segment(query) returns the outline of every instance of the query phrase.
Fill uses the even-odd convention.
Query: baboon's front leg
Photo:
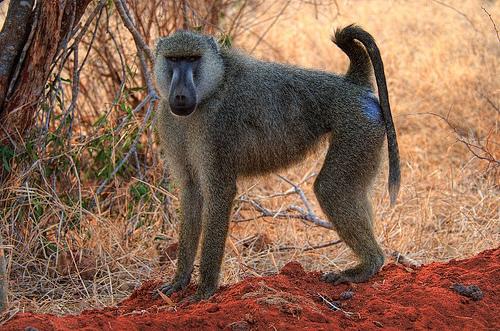
[[[203,200],[200,187],[196,181],[186,181],[181,188],[181,220],[180,233],[176,274],[172,282],[165,284],[158,289],[167,295],[169,295],[184,288],[189,284],[199,241],[201,226],[201,213]]]
[[[210,185],[204,189],[203,224],[203,236],[200,267],[200,282],[196,293],[192,300],[208,299],[217,290],[222,261],[224,253],[225,243],[228,231],[230,214],[234,197],[236,193],[236,181],[232,179],[223,178],[225,179],[212,180]]]

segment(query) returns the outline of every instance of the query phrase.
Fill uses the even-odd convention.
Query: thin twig
[[[294,191],[298,194],[306,208],[307,212],[306,212],[300,207],[293,205],[288,208],[298,212],[306,217],[305,220],[310,221],[315,224],[324,227],[331,229],[333,227],[331,223],[327,221],[320,219],[314,212],[311,205],[302,189],[296,184],[291,181],[284,176],[278,175],[278,177],[285,181],[293,187]]]
[[[260,200],[276,198],[277,197],[282,197],[297,193],[294,187],[293,187],[288,190],[284,192],[280,192],[272,193],[268,195],[256,195],[256,198]],[[310,172],[312,173],[307,173],[301,181],[297,184],[296,185],[300,186],[311,178],[317,176],[317,172]]]
[[[274,249],[272,250],[275,251],[280,251],[297,250],[304,251],[302,252],[309,251],[319,249],[336,245],[342,242],[342,240],[337,240],[333,241],[317,245],[306,247],[286,246],[281,246]]]
[[[277,211],[273,211],[266,208],[256,201],[243,196],[236,200],[241,203],[247,203],[253,206],[261,215],[257,216],[257,217],[233,221],[237,223],[244,222],[265,217],[269,217],[283,219],[299,219],[303,221],[309,222],[322,227],[330,229],[333,229],[333,225],[329,222],[321,219],[304,211],[304,210],[299,207],[295,206],[290,206],[284,211],[279,210]],[[297,212],[292,214],[291,211]]]
[[[80,89],[80,75],[83,68],[87,60],[93,45],[96,35],[102,13],[103,4],[102,6],[102,0],[100,5],[96,8],[100,8],[98,12],[98,16],[96,20],[94,31],[93,31],[91,40],[88,46],[87,51],[80,66],[78,60],[78,56],[79,42],[81,41],[81,37],[76,39],[72,47],[74,50],[73,76],[72,93],[72,99],[65,116],[70,116],[70,123],[67,134],[67,138],[68,146],[71,145],[72,130],[73,126],[74,118],[74,110],[76,106],[77,101]],[[85,31],[87,31],[90,23],[84,26]]]
[[[288,0],[284,5],[280,11],[276,16],[275,18],[269,25],[259,38],[252,48],[249,53],[252,54],[260,43],[261,41],[267,34],[270,30],[275,24],[287,8],[290,4],[291,2],[292,1]]]
[[[476,32],[480,32],[475,26],[475,25],[472,21],[466,14],[452,6],[448,4],[438,0],[431,0],[434,2],[440,5],[450,9],[454,11],[466,19],[467,21],[472,27]]]
[[[496,33],[497,39],[499,42],[500,44],[500,39],[499,32],[495,23],[490,13],[482,6],[481,8],[482,8],[484,12],[488,15],[491,22]]]
[[[487,145],[482,145],[479,141],[479,144],[475,144],[463,138],[462,139],[463,135],[459,132],[458,128],[449,121],[449,115],[445,116],[436,113],[430,112],[419,113],[424,114],[435,116],[443,120],[454,132],[456,136],[457,141],[463,143],[466,147],[476,158],[487,161],[491,164],[498,166],[500,165],[500,161],[488,150]],[[480,150],[485,155],[479,155],[474,149]],[[486,142],[490,141],[489,140],[490,134],[488,134],[487,137]]]
[[[69,116],[69,125],[67,133],[67,141],[69,147],[71,144],[71,140],[72,132],[74,117],[74,109],[75,109],[80,87],[80,73],[78,69],[79,67],[78,59],[79,53],[79,44],[76,44],[73,52],[74,58],[73,69],[72,92],[72,97],[70,105],[67,110],[63,121],[62,125],[65,125],[66,120]]]
[[[89,15],[85,23],[78,31],[77,27],[68,33],[63,41],[60,45],[61,46],[57,56],[53,62],[54,64],[50,71],[51,73],[56,65],[57,64],[61,65],[57,73],[60,73],[64,64],[69,56],[70,56],[73,49],[74,45],[79,43],[82,39],[89,28],[91,24],[97,15],[101,13],[103,8],[106,3],[106,0],[101,0],[98,5],[94,8],[93,12]],[[67,47],[67,42],[74,36],[75,36],[71,46]],[[79,31],[78,36],[74,34]]]
[[[140,111],[148,102],[152,101],[153,96],[150,93],[132,110],[131,114],[134,115]],[[119,133],[129,121],[130,117],[129,116],[125,116],[121,121],[120,123],[114,131],[115,134]]]
[[[326,298],[326,297],[319,293],[317,293],[320,298],[333,310],[335,311],[339,311],[343,312],[346,316],[351,316],[355,313],[343,310],[340,306],[336,304],[329,299]]]
[[[291,181],[285,177],[280,175],[277,175],[278,177],[292,186],[294,190],[294,192],[298,194],[303,202],[307,210],[308,214],[309,214],[315,217],[314,213],[310,204],[303,191],[299,186],[295,184]]]

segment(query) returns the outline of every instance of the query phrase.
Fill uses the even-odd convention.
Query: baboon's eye
[[[186,60],[189,62],[194,62],[196,61],[201,57],[197,56],[189,56],[191,57],[187,57]]]
[[[167,57],[168,60],[174,62],[180,61],[179,60],[179,58],[177,57]]]

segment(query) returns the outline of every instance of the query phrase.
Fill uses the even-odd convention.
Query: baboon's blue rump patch
[[[373,93],[369,92],[363,95],[361,100],[362,108],[363,113],[370,119],[374,121],[382,121],[382,117],[381,108],[379,102],[377,98]]]

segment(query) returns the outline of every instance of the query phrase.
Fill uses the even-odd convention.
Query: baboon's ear
[[[156,57],[158,54],[158,52],[162,43],[162,41],[166,38],[164,37],[160,37],[156,39],[154,45],[154,56]]]
[[[220,51],[220,47],[216,40],[213,36],[210,36],[208,42],[209,40],[209,43],[214,50],[215,50],[218,55]]]

